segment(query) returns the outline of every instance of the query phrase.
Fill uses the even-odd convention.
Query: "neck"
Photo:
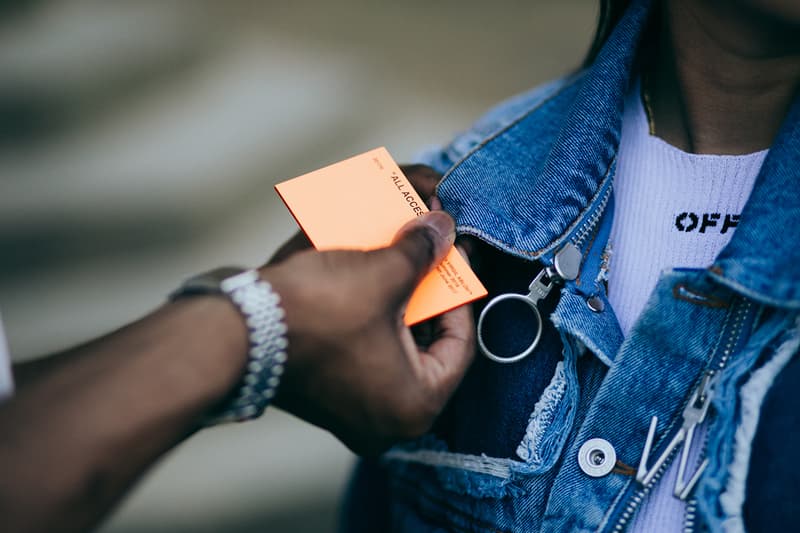
[[[800,27],[778,20],[734,0],[664,0],[660,21],[660,40],[654,48],[653,59],[645,68],[645,89],[649,94],[657,136],[687,152],[719,154],[743,154],[769,148],[800,86]]]

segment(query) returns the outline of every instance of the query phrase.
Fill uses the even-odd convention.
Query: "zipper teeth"
[[[695,531],[697,510],[697,498],[691,498],[687,503],[686,508],[686,512],[684,520],[684,533],[692,533]]]
[[[580,247],[602,217],[611,195],[612,190],[612,186],[609,185],[596,208],[595,208],[587,221],[583,225],[573,238],[572,242],[576,247]]]
[[[654,476],[648,484],[635,492],[626,506],[622,514],[620,519],[613,529],[613,533],[621,533],[624,529],[638,507],[647,495],[666,471],[672,461],[678,450],[677,446],[667,457],[663,464],[659,468]]]
[[[649,484],[636,491],[626,506],[618,522],[613,529],[613,533],[621,533],[624,529],[638,507],[646,496],[659,480],[671,463],[678,449],[677,446],[668,456],[666,461],[662,464]],[[738,309],[719,362],[716,366],[708,371],[711,376],[725,368],[735,345],[739,337],[747,313],[752,306],[751,302],[743,299],[743,304]],[[687,504],[684,525],[684,533],[694,533],[696,522],[697,501],[693,497]],[[704,457],[707,449],[708,435],[706,435],[700,454],[699,459]]]
[[[719,362],[715,368],[710,370],[709,374],[713,375],[717,372],[722,371],[726,366],[735,344],[741,333],[744,323],[744,319],[752,306],[750,301],[745,300],[737,312],[732,329],[731,333],[724,348]],[[697,498],[691,498],[687,503],[684,524],[684,533],[694,533],[696,527],[697,511]],[[706,456],[708,447],[709,435],[707,431],[698,458],[700,460]]]
[[[729,359],[733,349],[740,335],[744,322],[745,317],[752,306],[750,301],[745,300],[738,310],[735,318],[731,333],[728,337],[728,340],[724,348],[719,362],[715,368],[708,371],[712,375],[724,369]]]
[[[684,533],[694,533],[696,526],[698,501],[696,497],[692,497],[686,504],[686,510],[684,518],[684,525],[683,529]],[[710,434],[706,430],[703,440],[700,452],[699,451],[698,461],[702,463],[702,458],[706,456]],[[749,307],[749,301],[747,307]]]

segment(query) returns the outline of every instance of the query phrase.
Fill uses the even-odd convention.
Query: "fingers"
[[[266,265],[273,265],[279,263],[299,251],[311,248],[311,243],[302,231],[298,231],[278,249],[268,261]]]
[[[456,246],[475,272],[480,276],[483,269],[484,257],[486,254],[487,246],[482,244],[477,238],[467,235],[457,237]]]
[[[417,192],[427,204],[430,198],[434,195],[436,187],[442,176],[432,168],[424,165],[406,165],[401,167],[402,171]]]
[[[438,318],[439,322],[439,329],[437,338],[429,347],[427,351],[428,359],[425,370],[428,374],[427,378],[433,387],[447,398],[458,385],[473,359],[475,354],[475,331],[473,314],[471,305],[467,304],[446,313]]]
[[[390,299],[402,300],[408,297],[421,279],[447,255],[455,238],[455,226],[452,218],[443,211],[434,211],[418,217],[401,228],[391,246],[371,253],[373,261],[377,262],[382,271],[380,278],[387,280],[386,286]]]

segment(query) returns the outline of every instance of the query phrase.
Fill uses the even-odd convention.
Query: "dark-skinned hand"
[[[453,220],[443,211],[435,211],[413,220],[402,229],[390,247],[370,252],[338,251],[319,253],[311,251],[293,252],[263,268],[262,274],[282,297],[289,334],[289,358],[276,401],[278,406],[310,422],[329,430],[355,452],[375,455],[397,441],[418,436],[428,430],[458,384],[470,363],[475,352],[474,325],[470,306],[464,306],[436,318],[436,335],[420,347],[403,321],[404,308],[417,283],[446,255],[455,237]]]

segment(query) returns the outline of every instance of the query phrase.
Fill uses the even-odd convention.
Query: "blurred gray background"
[[[60,1],[0,1],[0,307],[15,360],[36,357],[113,329],[153,308],[185,276],[222,264],[259,264],[297,228],[271,188],[277,182],[380,145],[386,146],[399,162],[410,162],[422,148],[443,143],[498,101],[577,67],[594,30],[597,7],[594,0],[542,0],[361,2],[196,0]],[[332,532],[343,487],[354,458],[329,435],[274,409],[257,422],[201,432],[162,460],[103,527],[103,533],[164,532]]]

